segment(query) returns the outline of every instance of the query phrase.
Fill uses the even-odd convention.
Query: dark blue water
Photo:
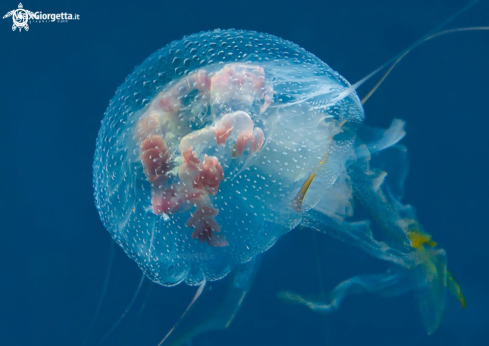
[[[42,1],[24,3],[25,9],[47,13],[80,13],[80,20],[67,23],[31,23],[29,32],[12,31],[12,18],[0,20],[0,146],[1,150],[0,191],[0,345],[82,345],[94,314],[107,271],[111,239],[101,223],[93,201],[92,164],[96,136],[105,110],[116,89],[133,69],[158,48],[191,33],[218,28],[236,28],[266,32],[298,43],[354,83],[466,5],[467,0],[362,1],[358,0],[328,1],[142,1],[135,2],[105,1]],[[285,289],[315,295],[331,290],[337,283],[358,274],[384,271],[386,264],[328,237],[308,231],[292,231],[264,255],[261,271],[238,316],[228,330],[205,334],[196,339],[194,345],[439,345],[489,345],[489,263],[487,214],[489,209],[489,83],[489,32],[452,34],[429,42],[410,54],[396,69],[365,106],[368,125],[387,127],[395,116],[407,121],[407,136],[403,141],[409,149],[411,167],[404,201],[415,206],[424,225],[448,253],[449,267],[467,297],[467,308],[462,310],[455,299],[450,296],[444,322],[435,335],[426,335],[411,294],[389,299],[369,295],[355,296],[345,301],[340,310],[326,319],[302,307],[282,304],[275,295]],[[171,288],[153,286],[147,281],[131,312],[104,345],[156,345],[182,313],[196,290],[184,285]],[[87,345],[96,345],[125,309],[142,276],[136,265],[117,247],[105,300]],[[213,289],[205,294],[175,333],[182,331],[217,305],[225,290],[222,281],[208,285]],[[452,27],[489,25],[489,2],[483,1],[449,26]],[[18,7],[16,2],[2,1],[0,11],[4,14]],[[369,91],[368,86],[359,90],[360,96]]]

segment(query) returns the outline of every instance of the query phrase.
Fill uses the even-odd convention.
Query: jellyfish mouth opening
[[[190,237],[201,242],[206,242],[212,247],[224,247],[229,244],[216,219],[219,210],[214,207],[213,200],[219,193],[219,187],[225,177],[223,166],[223,157],[228,156],[235,160],[257,155],[263,145],[265,138],[264,132],[255,122],[252,117],[265,112],[272,102],[273,90],[266,82],[264,69],[257,65],[235,63],[225,65],[220,68],[199,69],[173,83],[155,96],[139,117],[134,137],[139,151],[139,159],[143,167],[145,177],[152,187],[151,207],[154,214],[166,216],[191,210],[186,226],[193,229]],[[220,157],[213,155],[220,152]]]

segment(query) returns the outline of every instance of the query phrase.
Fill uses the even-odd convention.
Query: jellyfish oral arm
[[[262,113],[268,108],[271,103],[271,98],[273,91],[271,87],[265,84],[265,71],[261,66],[249,64],[234,63],[226,65],[212,77],[210,82],[211,98],[216,105],[225,104],[228,99],[239,99],[248,103],[252,103],[255,98],[262,99],[263,103],[260,107],[260,113]]]
[[[153,210],[155,213],[168,212],[177,212],[183,205],[194,205],[196,209],[192,216],[187,220],[187,226],[194,228],[191,238],[198,239],[202,242],[206,241],[212,246],[216,246],[220,247],[228,245],[224,236],[215,234],[220,232],[220,227],[213,218],[219,213],[213,206],[209,196],[213,196],[217,194],[220,183],[224,177],[224,172],[216,157],[210,157],[206,155],[203,163],[196,157],[190,146],[183,153],[183,162],[179,169],[178,174],[180,179],[181,185],[170,186],[170,189],[153,195]],[[167,209],[161,208],[166,205]]]
[[[338,286],[333,292],[330,303],[315,302],[293,293],[288,292],[281,295],[281,299],[305,305],[317,312],[330,312],[336,310],[342,299],[348,295],[365,292],[394,295],[403,293],[409,290],[415,290],[417,301],[423,322],[428,333],[433,333],[441,323],[445,305],[445,293],[447,289],[457,297],[464,308],[465,300],[459,286],[447,270],[445,250],[436,248],[437,243],[433,241],[431,236],[424,231],[412,207],[401,203],[402,189],[407,172],[407,152],[404,146],[396,144],[405,134],[403,121],[394,120],[390,128],[386,130],[366,128],[361,132],[361,139],[354,149],[355,160],[348,169],[348,181],[352,188],[350,197],[364,207],[374,221],[376,227],[372,228],[369,221],[359,222],[350,222],[337,215],[328,215],[328,209],[321,207],[321,202],[305,214],[302,225],[321,231],[358,247],[375,257],[395,264],[394,271],[382,275],[360,276],[346,281]],[[382,242],[375,239],[374,235],[382,233]],[[388,184],[385,178],[392,173]],[[379,164],[386,172],[377,168]]]
[[[140,153],[139,157],[143,165],[145,174],[148,181],[152,183],[160,182],[165,179],[165,175],[168,171],[170,167],[170,155],[166,144],[159,135],[152,135],[142,141],[140,145]]]
[[[382,274],[362,275],[351,278],[337,285],[331,293],[330,298],[330,303],[309,299],[295,293],[286,291],[280,292],[278,296],[283,301],[294,304],[304,305],[314,311],[321,314],[328,314],[337,310],[345,297],[352,295],[366,293],[374,293],[383,296],[395,296],[400,295],[409,291],[413,288],[411,283],[407,277],[407,272],[398,267],[396,267]]]
[[[183,137],[180,142],[180,148],[182,155],[190,150],[193,150],[197,152],[201,152],[203,148],[211,144],[214,140],[214,130],[210,127],[206,127],[206,128],[192,132]]]
[[[262,129],[258,127],[254,127],[254,123],[250,116],[245,112],[242,111],[238,111],[233,113],[229,113],[223,116],[218,122],[214,128],[214,132],[217,145],[224,145],[231,134],[236,134],[236,151],[237,155],[241,155],[246,150],[252,153],[256,153],[262,146],[264,138],[264,134]]]
[[[207,71],[202,69],[185,77],[174,85],[167,91],[160,93],[155,99],[151,108],[161,110],[170,114],[171,115],[177,115],[179,108],[180,110],[182,96],[184,96],[193,90],[197,90],[200,92],[205,93],[210,90],[210,80]]]

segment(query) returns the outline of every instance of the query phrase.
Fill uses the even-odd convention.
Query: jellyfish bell
[[[117,91],[106,112],[98,135],[93,170],[96,205],[102,221],[112,237],[152,281],[164,286],[173,286],[183,282],[189,285],[201,285],[193,301],[200,295],[206,282],[222,279],[235,269],[239,274],[233,291],[246,293],[257,270],[256,257],[275,244],[280,237],[301,224],[353,244],[375,257],[392,263],[393,269],[384,274],[357,277],[338,285],[330,302],[311,302],[294,293],[281,294],[282,298],[307,306],[316,311],[333,311],[346,295],[367,291],[387,295],[399,294],[414,289],[420,293],[419,303],[426,328],[432,333],[440,323],[444,304],[444,293],[448,288],[465,305],[460,288],[446,268],[446,256],[419,223],[413,209],[402,204],[394,185],[402,185],[405,174],[400,174],[395,184],[385,183],[386,172],[371,164],[377,158],[384,163],[386,151],[405,162],[405,148],[396,144],[405,136],[403,122],[395,119],[388,130],[365,128],[363,106],[355,91],[370,75],[353,85],[317,57],[295,44],[269,34],[233,29],[197,33],[171,43],[153,54],[131,73]],[[359,202],[370,214],[375,226],[368,221],[352,221],[354,200]],[[433,36],[428,35],[382,66],[398,61],[412,48]],[[237,311],[232,308],[223,313],[219,325],[228,325],[226,321]],[[230,306],[239,307],[241,294],[230,294]]]
[[[131,74],[117,91],[106,112],[98,138],[94,166],[95,198],[102,220],[114,239],[154,282],[169,286],[184,282],[193,285],[223,278],[236,266],[267,250],[284,234],[297,226],[303,217],[291,205],[306,178],[331,146],[331,138],[340,131],[340,123],[360,124],[364,117],[360,101],[354,92],[332,107],[315,111],[311,108],[328,102],[331,96],[349,87],[345,79],[316,57],[294,44],[271,35],[239,30],[216,30],[186,37],[156,52]],[[348,148],[354,140],[353,134],[335,145],[327,172],[318,176],[314,184],[332,184],[344,165]],[[303,211],[319,202],[320,194],[310,193],[302,203]],[[196,261],[188,258],[193,254],[210,260]]]

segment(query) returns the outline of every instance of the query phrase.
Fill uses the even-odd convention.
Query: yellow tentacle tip
[[[453,293],[460,303],[462,308],[466,308],[466,301],[464,296],[459,285],[454,279],[450,272],[448,272],[448,282],[447,282],[449,290]]]
[[[437,243],[431,240],[431,235],[426,234],[422,233],[417,230],[413,230],[407,234],[413,248],[418,248],[425,244],[428,246],[433,247],[437,245]]]

